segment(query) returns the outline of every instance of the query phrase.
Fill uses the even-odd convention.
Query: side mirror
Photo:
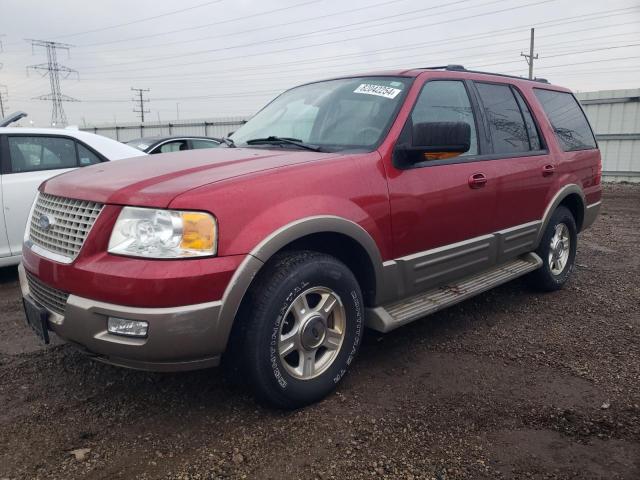
[[[470,148],[471,140],[471,129],[469,124],[464,122],[426,122],[414,124],[412,132],[412,142],[410,146],[407,145],[400,147],[405,153],[404,158],[410,163],[418,163],[427,160],[434,160],[452,158],[467,152]]]

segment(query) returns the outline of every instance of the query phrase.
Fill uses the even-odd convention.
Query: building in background
[[[602,153],[603,163],[603,181],[614,181],[640,182],[640,88],[624,90],[606,90],[580,93],[576,95],[582,104],[596,135]]]

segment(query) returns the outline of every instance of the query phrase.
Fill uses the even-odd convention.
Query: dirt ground
[[[594,227],[581,235],[575,275],[564,290],[551,294],[535,293],[521,279],[384,336],[368,331],[358,362],[336,393],[315,406],[289,413],[266,409],[225,383],[218,369],[179,374],[153,374],[120,369],[93,362],[63,343],[43,349],[23,323],[16,269],[0,269],[0,479],[136,479],[292,478],[347,479],[564,478],[640,479],[640,187],[619,185],[606,188],[602,213]]]

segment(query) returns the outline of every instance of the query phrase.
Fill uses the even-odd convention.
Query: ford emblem
[[[43,214],[39,217],[38,221],[38,225],[41,230],[46,232],[50,230],[51,228],[55,223],[55,219],[45,214]]]

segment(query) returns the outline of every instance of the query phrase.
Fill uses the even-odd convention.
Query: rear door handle
[[[544,165],[542,169],[542,175],[544,176],[548,176],[553,175],[555,171],[555,167],[551,164],[546,164],[548,165]]]
[[[476,173],[469,177],[468,182],[470,188],[477,189],[483,187],[484,187],[487,182],[487,180],[486,176],[482,173]]]

